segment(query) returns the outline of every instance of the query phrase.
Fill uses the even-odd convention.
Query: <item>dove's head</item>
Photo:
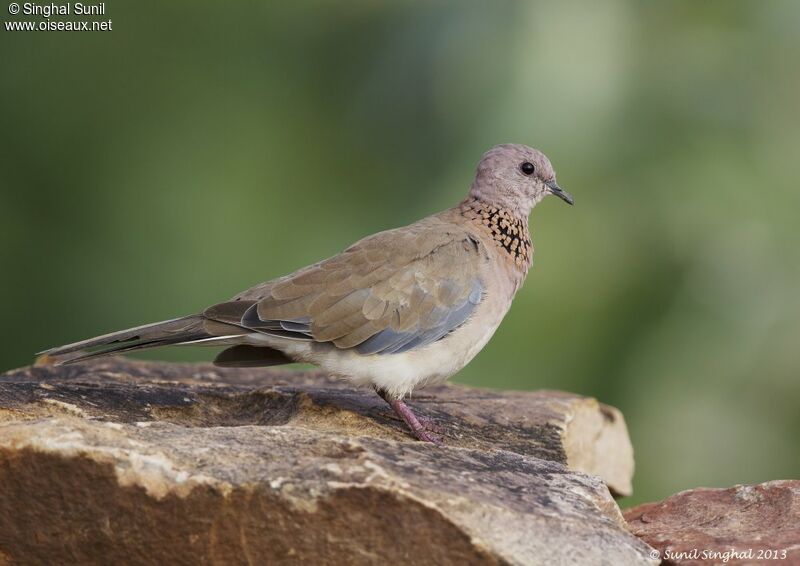
[[[522,217],[527,217],[534,206],[548,195],[555,195],[570,204],[574,204],[571,195],[560,188],[557,184],[554,170],[548,158],[541,152],[528,146],[517,144],[502,144],[494,147],[484,154],[478,165],[475,178],[470,190],[470,196],[511,211]]]

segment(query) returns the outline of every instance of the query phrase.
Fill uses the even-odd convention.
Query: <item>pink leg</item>
[[[392,408],[396,413],[409,427],[417,438],[417,439],[438,445],[442,444],[441,440],[428,433],[428,429],[432,428],[429,423],[423,424],[415,415],[405,402],[399,399],[393,399],[389,397],[382,390],[376,389],[376,391]]]

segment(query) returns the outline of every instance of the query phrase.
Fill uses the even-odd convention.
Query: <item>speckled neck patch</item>
[[[527,270],[532,260],[532,245],[526,219],[521,219],[506,209],[499,208],[474,198],[470,198],[461,204],[461,213],[464,217],[474,221],[485,227],[497,245],[506,251],[512,258],[517,266]]]

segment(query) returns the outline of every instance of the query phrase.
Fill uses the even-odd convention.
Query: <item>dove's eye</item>
[[[534,165],[530,162],[523,162],[520,166],[520,170],[524,175],[529,176],[533,174],[535,170],[535,169]]]

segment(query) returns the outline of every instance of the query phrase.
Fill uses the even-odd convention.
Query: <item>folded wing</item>
[[[461,230],[438,225],[432,220],[406,228],[380,233],[360,241],[336,256],[245,292],[228,302],[213,306],[202,314],[208,318],[285,339],[327,342],[343,349],[355,348],[360,354],[392,354],[423,347],[442,338],[466,322],[483,298],[484,286],[478,275],[480,263],[485,260],[485,254],[477,240]]]

